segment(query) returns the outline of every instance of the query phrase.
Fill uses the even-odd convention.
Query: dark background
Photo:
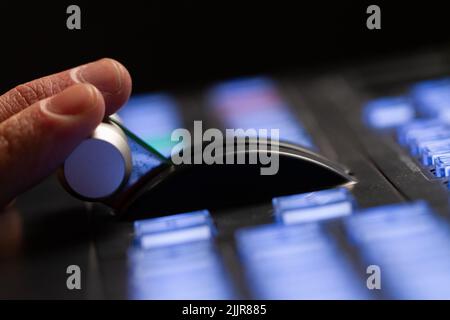
[[[135,91],[170,89],[175,86],[188,86],[243,74],[268,73],[275,71],[302,72],[316,68],[321,69],[342,64],[349,64],[369,58],[375,59],[393,51],[402,52],[448,43],[450,39],[450,10],[446,9],[444,1],[321,1],[263,2],[233,1],[75,1],[3,1],[0,5],[0,53],[0,93],[22,82],[106,56],[116,58],[125,64],[133,76]],[[82,30],[78,31],[66,29],[66,7],[71,4],[79,4],[82,12]],[[379,4],[382,14],[382,30],[371,31],[366,28],[366,9],[369,4]]]

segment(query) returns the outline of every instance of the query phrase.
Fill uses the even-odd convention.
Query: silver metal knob
[[[89,200],[97,200],[109,197],[121,189],[128,179],[132,168],[131,153],[126,137],[122,130],[115,124],[103,122],[99,125],[90,137],[77,146],[65,161],[62,170],[62,176],[63,184],[69,191],[82,198]]]

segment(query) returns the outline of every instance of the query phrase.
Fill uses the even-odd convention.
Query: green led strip
[[[121,128],[125,133],[128,136],[134,140],[140,145],[147,150],[153,154],[158,157],[158,159],[165,163],[170,163],[170,159],[167,158],[154,148],[150,145],[137,136],[131,131],[118,121],[110,117],[107,119],[113,123]]]

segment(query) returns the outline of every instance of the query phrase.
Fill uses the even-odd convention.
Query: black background
[[[450,42],[450,10],[446,9],[444,1],[300,1],[284,2],[212,1],[81,1],[3,1],[0,5],[0,93],[22,82],[105,56],[116,58],[125,64],[133,76],[135,91],[170,89],[176,86],[188,86],[228,77],[262,72],[287,71],[303,72],[312,68],[324,68],[368,58],[376,58],[393,51],[405,51]],[[66,29],[66,7],[71,4],[80,5],[82,14],[82,30],[76,31]],[[366,9],[369,4],[379,4],[382,14],[382,29],[373,31],[366,29]]]

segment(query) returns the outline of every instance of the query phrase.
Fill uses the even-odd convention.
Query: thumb
[[[101,121],[104,115],[105,109],[104,99],[98,90],[93,85],[87,84],[77,84],[52,97],[38,102],[0,123],[0,207],[4,205],[19,193],[24,191],[56,169],[79,143],[90,134]]]

